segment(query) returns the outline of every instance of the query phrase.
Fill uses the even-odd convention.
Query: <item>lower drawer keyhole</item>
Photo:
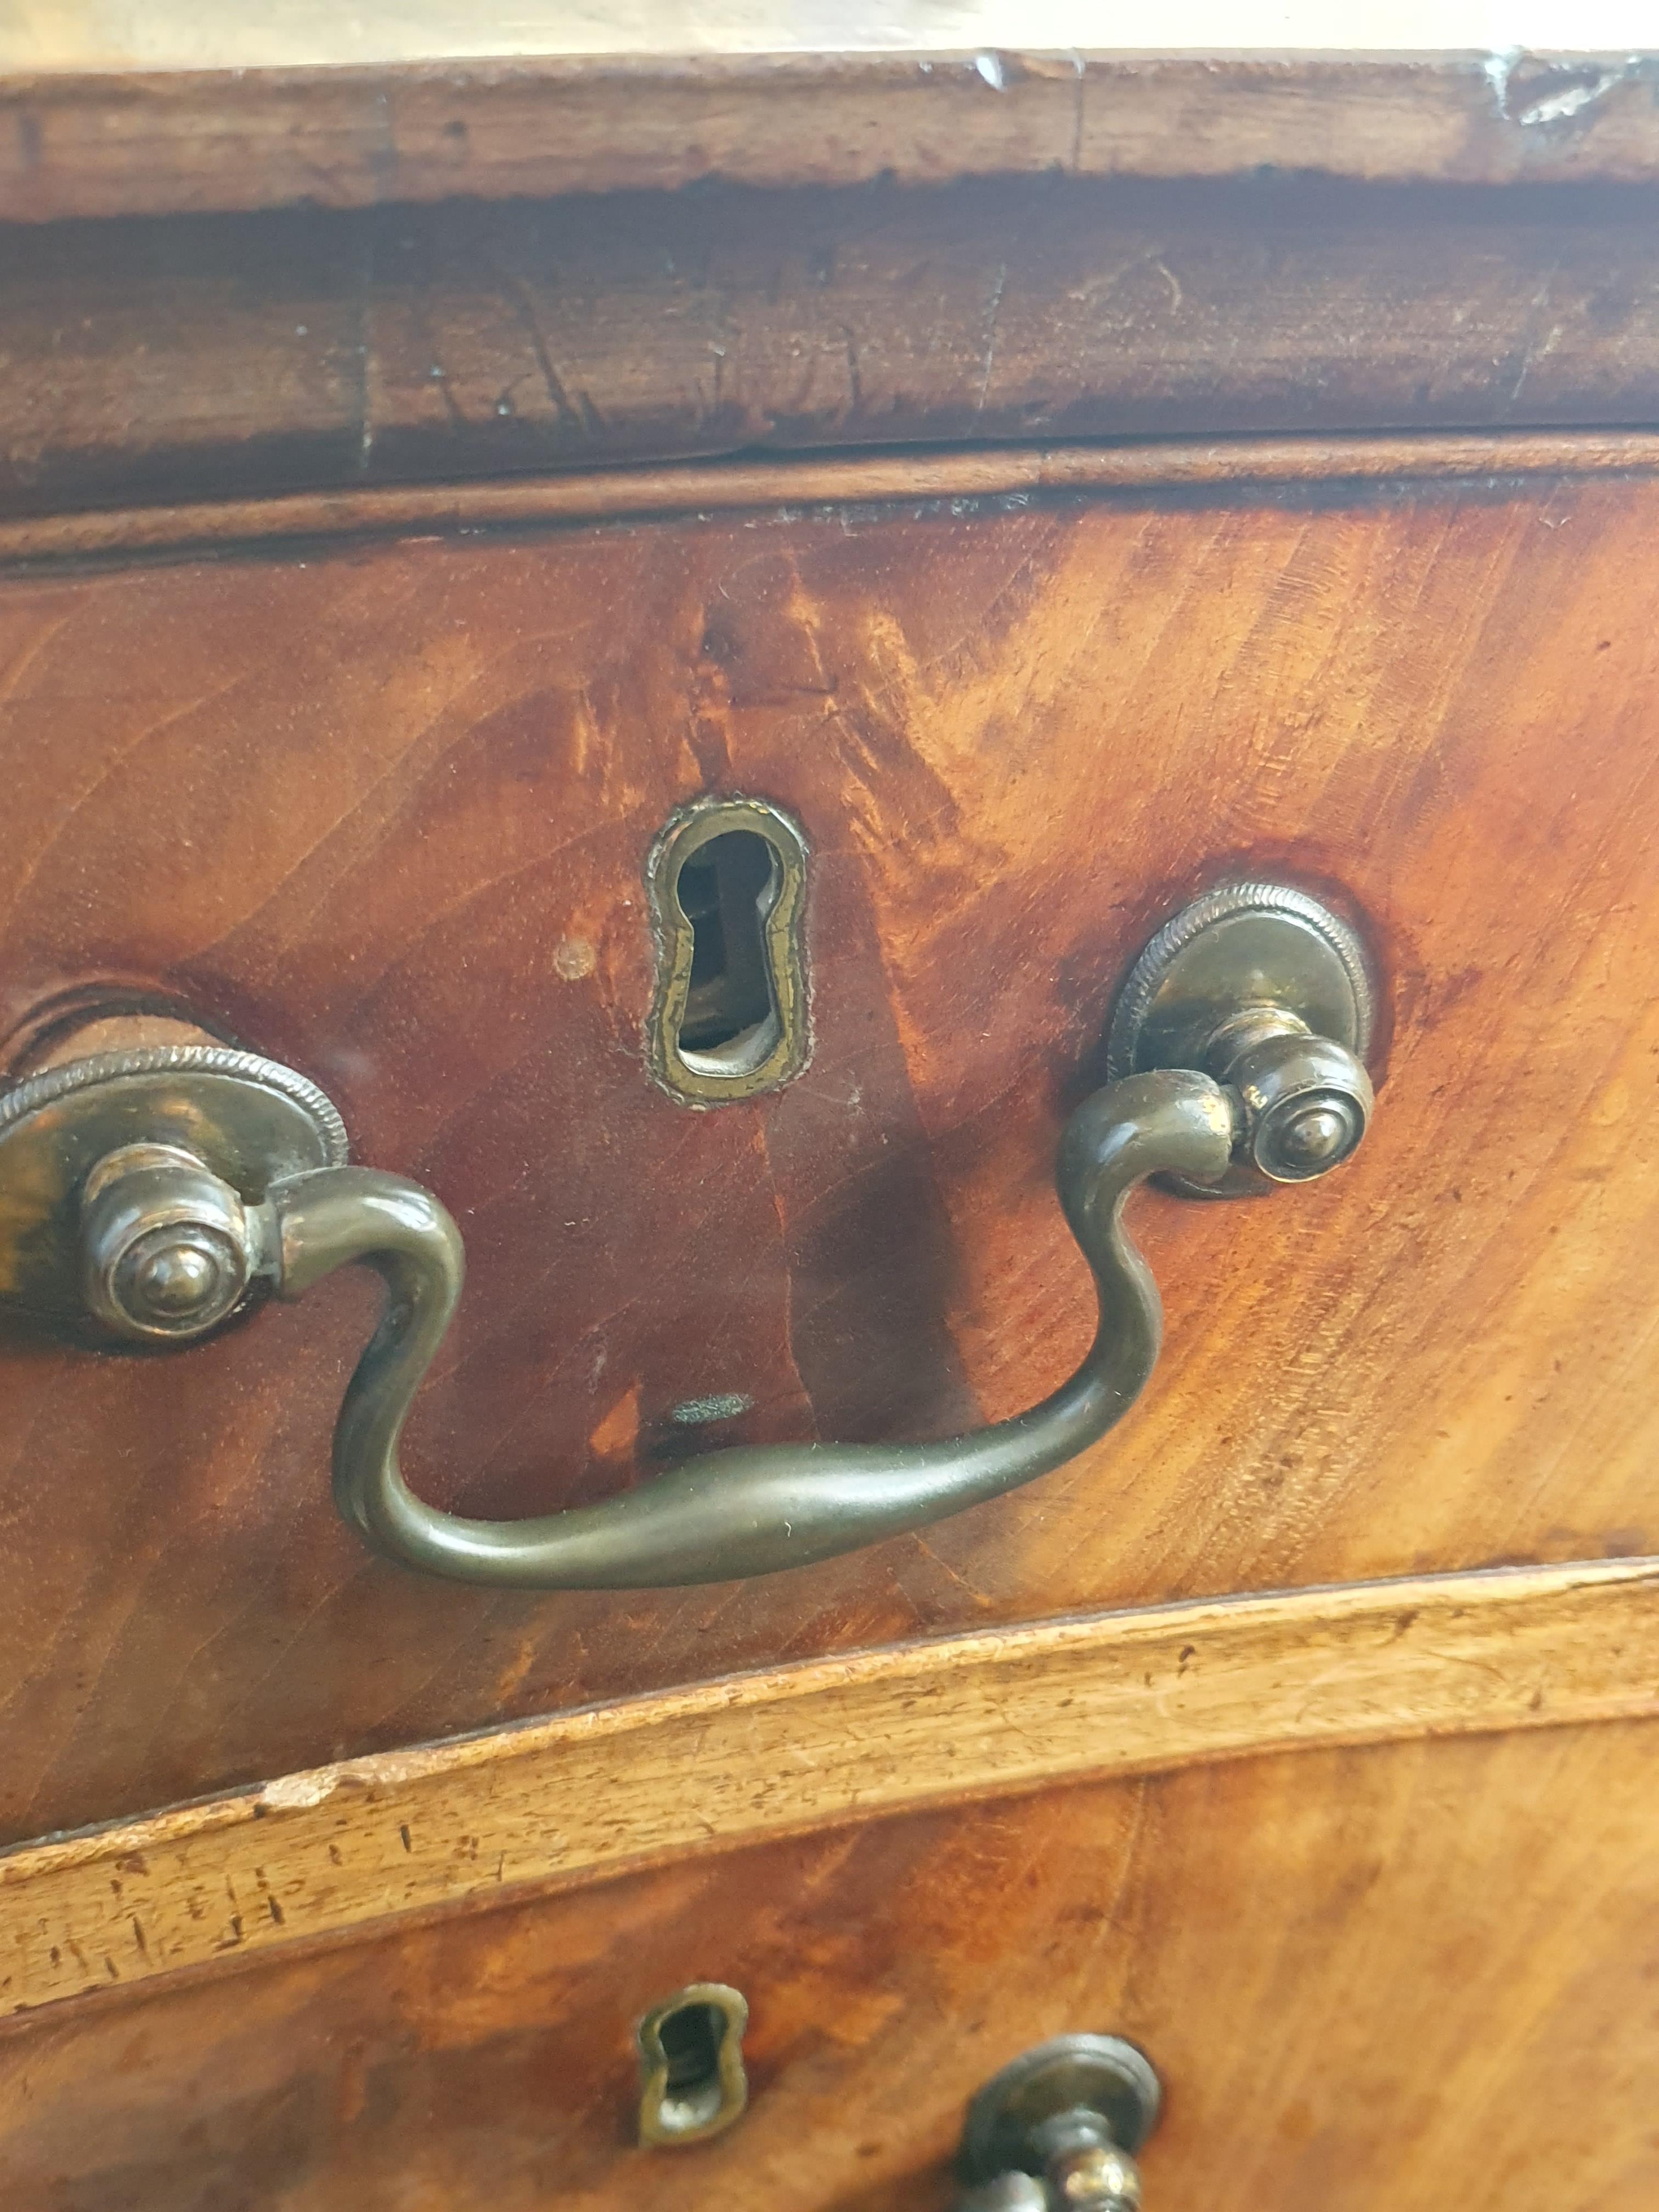
[[[748,2087],[740,2045],[749,2012],[742,1994],[724,1984],[699,1984],[688,1986],[645,2015],[636,2033],[642,2073],[638,2132],[646,2145],[687,2144],[705,2140],[732,2124],[745,2109]]]

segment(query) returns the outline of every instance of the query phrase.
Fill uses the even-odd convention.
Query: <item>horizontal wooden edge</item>
[[[473,533],[517,527],[735,512],[1073,492],[1152,494],[1241,485],[1351,484],[1413,480],[1493,480],[1659,472],[1659,432],[1567,431],[1238,438],[1223,441],[1151,441],[1109,446],[1018,447],[672,465],[465,483],[320,491],[257,499],[56,514],[0,523],[0,564],[27,564],[297,541]]]
[[[392,64],[88,71],[0,66],[0,219],[15,221],[240,210],[306,203],[337,206],[681,186],[714,178],[770,186],[1059,172],[1082,176],[1217,177],[1271,167],[1376,181],[1642,180],[1659,177],[1659,121],[1651,91],[1659,61],[1652,53],[1595,53],[1042,51],[988,42],[977,50],[897,43],[871,50],[435,57]]]
[[[1066,1780],[1139,1775],[1267,1753],[1659,1716],[1659,1558],[1484,1571],[1159,1607],[878,1650],[654,1694],[402,1753],[356,1759],[120,1826],[19,1848],[0,1859],[0,2008],[17,2011],[428,1912],[872,1817],[1032,1791]]]

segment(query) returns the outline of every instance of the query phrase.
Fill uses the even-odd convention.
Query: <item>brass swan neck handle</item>
[[[1127,1194],[1149,1175],[1168,1171],[1208,1182],[1224,1172],[1233,1152],[1233,1113],[1226,1092],[1204,1075],[1170,1070],[1107,1085],[1076,1111],[1061,1138],[1059,1187],[1066,1215],[1095,1275],[1101,1318],[1092,1346],[1073,1377],[1033,1410],[963,1436],[917,1443],[786,1443],[716,1449],[605,1502],[516,1522],[471,1519],[436,1510],[412,1495],[398,1470],[398,1436],[418,1385],[442,1340],[462,1289],[462,1242],[443,1206],[418,1186],[364,1169],[328,1168],[287,1184],[273,1198],[278,1295],[295,1297],[343,1264],[369,1265],[386,1285],[386,1314],[351,1379],[334,1436],[334,1491],[341,1513],[378,1551],[410,1566],[465,1580],[539,1588],[639,1588],[723,1581],[816,1562],[938,1520],[1030,1480],[1071,1459],[1108,1431],[1137,1398],[1158,1354],[1162,1314],[1155,1283],[1121,1224]]]
[[[343,1127],[324,1095],[291,1069],[215,1046],[176,1046],[68,1063],[0,1097],[0,1195],[33,1194],[33,1237],[17,1237],[18,1206],[0,1209],[0,1287],[50,1318],[147,1344],[182,1344],[209,1333],[260,1288],[290,1299],[347,1264],[371,1267],[386,1286],[386,1310],[349,1383],[334,1435],[332,1480],[339,1511],[375,1550],[405,1565],[455,1579],[527,1588],[640,1588],[722,1581],[816,1562],[939,1519],[1033,1480],[1096,1443],[1130,1408],[1153,1370],[1162,1335],[1158,1291],[1122,1220],[1127,1196],[1150,1176],[1223,1194],[1310,1179],[1340,1164],[1364,1135],[1372,1097],[1361,1059],[1369,1002],[1356,993],[1346,1015],[1325,931],[1343,927],[1300,894],[1254,884],[1211,895],[1202,927],[1160,932],[1130,977],[1110,1043],[1120,1072],[1076,1109],[1060,1139],[1056,1182],[1065,1217],[1096,1280],[1099,1322],[1088,1353],[1073,1376],[1030,1411],[965,1434],[927,1443],[775,1444],[717,1449],[605,1502],[512,1522],[473,1519],[434,1509],[410,1491],[398,1464],[401,1429],[461,1297],[465,1257],[459,1231],[436,1196],[396,1176],[346,1164]],[[1247,995],[1216,994],[1217,938],[1229,933]],[[1291,986],[1273,996],[1266,956],[1287,932]],[[1298,1006],[1325,1015],[1327,1033],[1316,1030]],[[1324,1000],[1295,966],[1317,971]]]

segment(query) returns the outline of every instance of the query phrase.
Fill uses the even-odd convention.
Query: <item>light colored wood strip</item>
[[[676,1691],[407,1753],[356,1759],[276,1781],[259,1790],[16,1851],[0,1862],[0,2001],[14,2010],[436,1907],[906,1809],[1029,1790],[1071,1778],[1139,1774],[1264,1752],[1659,1715],[1659,1559],[1487,1571],[1171,1606],[897,1647]]]
[[[1073,491],[1146,493],[1233,484],[1327,483],[1649,474],[1659,471],[1659,432],[1584,431],[1145,441],[1117,447],[1004,447],[794,460],[679,465],[447,485],[394,487],[39,517],[0,525],[0,562],[35,562],[291,539],[450,533],[528,526],[843,504]]]

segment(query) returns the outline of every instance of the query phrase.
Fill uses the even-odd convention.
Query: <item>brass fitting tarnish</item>
[[[1365,946],[1353,927],[1308,892],[1280,884],[1251,880],[1220,884],[1181,909],[1144,947],[1118,994],[1109,1038],[1108,1069],[1113,1078],[1171,1065],[1201,1067],[1230,1090],[1238,1113],[1238,1143],[1227,1173],[1207,1185],[1177,1179],[1188,1195],[1260,1195],[1277,1185],[1313,1180],[1343,1163],[1363,1139],[1375,1101],[1364,1060],[1374,1028],[1375,989]]]
[[[969,2106],[958,2158],[959,2176],[967,2185],[957,2212],[1139,2212],[1143,2188],[1135,2155],[1156,2124],[1162,2098],[1157,2074],[1143,2051],[1119,2037],[1074,2033],[1058,2037],[1014,2058],[977,2093]]]

